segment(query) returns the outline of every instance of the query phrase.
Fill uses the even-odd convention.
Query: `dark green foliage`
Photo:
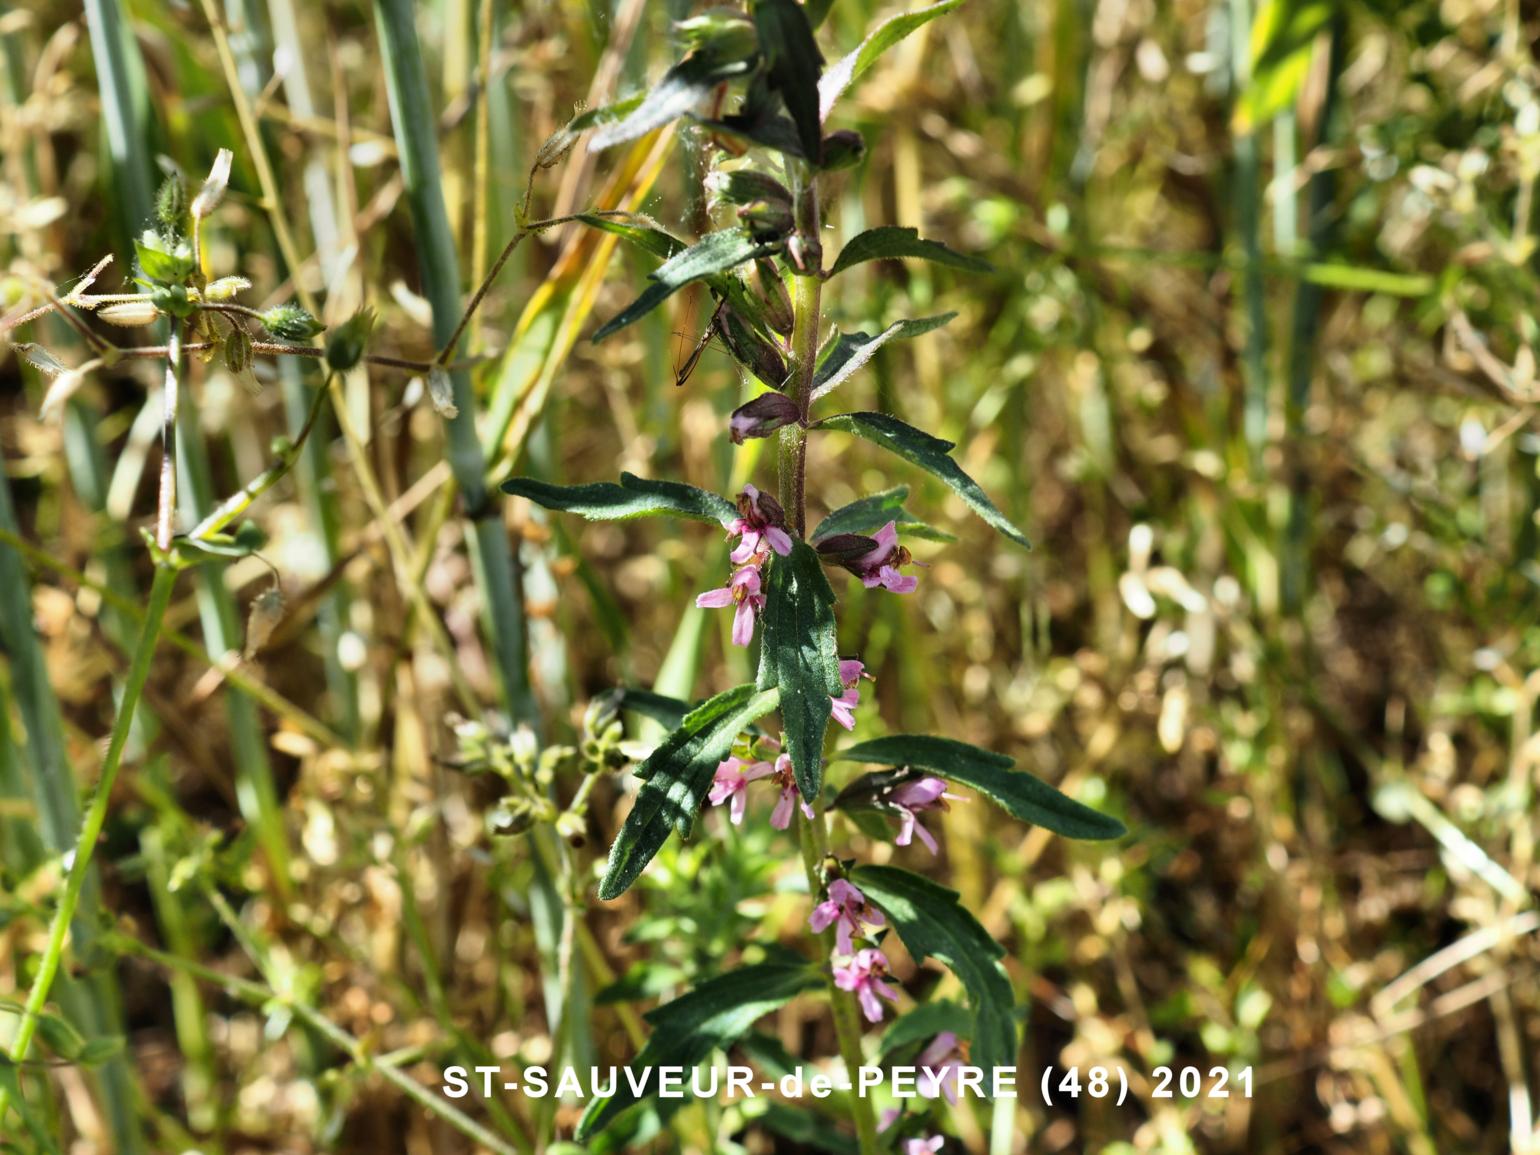
[[[886,414],[866,412],[837,415],[818,422],[815,427],[836,429],[855,434],[882,446],[940,478],[984,520],[1011,540],[1026,548],[1030,548],[1030,541],[998,509],[979,486],[948,455],[955,444],[935,437]]]
[[[721,496],[683,483],[641,478],[623,472],[619,483],[601,482],[569,486],[556,485],[532,478],[514,478],[504,482],[501,488],[505,493],[525,498],[553,511],[576,513],[590,520],[624,520],[646,516],[665,515],[726,524],[737,514],[734,505]]]
[[[717,766],[728,754],[740,731],[777,706],[776,691],[758,691],[747,683],[715,696],[687,715],[681,725],[638,767],[638,776],[645,778],[634,805],[610,851],[607,867],[599,888],[600,899],[614,899],[629,888],[673,831],[686,838],[710,786]]]
[[[970,1063],[985,1069],[1014,1064],[1017,1045],[1014,997],[1009,979],[999,961],[1005,952],[961,904],[957,893],[919,875],[894,867],[865,865],[851,870],[851,881],[887,916],[905,947],[917,962],[931,956],[951,968],[968,992],[975,1019]]]
[[[834,753],[834,760],[881,764],[931,771],[955,783],[971,786],[1020,820],[1040,825],[1065,837],[1086,840],[1103,840],[1121,837],[1127,831],[1120,822],[1086,807],[1017,767],[1010,757],[941,736],[900,734],[883,736]]]
[[[642,1098],[658,1093],[656,1068],[677,1066],[688,1069],[706,1060],[715,1050],[725,1048],[750,1031],[756,1021],[807,990],[822,984],[822,976],[804,963],[777,961],[748,966],[709,979],[678,999],[648,1012],[645,1018],[654,1031],[630,1066],[645,1073]],[[639,1101],[624,1076],[619,1077],[614,1096],[591,1100],[576,1130],[579,1141],[604,1128],[626,1108]]]
[[[833,594],[816,553],[802,541],[795,541],[789,557],[774,557],[769,564],[758,685],[763,689],[778,688],[786,747],[791,757],[798,789],[805,800],[818,799],[823,781],[822,746],[831,711],[831,697],[841,694]]]

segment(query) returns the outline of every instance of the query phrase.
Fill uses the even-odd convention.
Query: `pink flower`
[[[941,1150],[944,1142],[942,1136],[936,1135],[928,1137],[917,1137],[904,1140],[901,1146],[902,1155],[933,1155]]]
[[[946,793],[947,783],[938,777],[927,776],[901,785],[892,791],[886,800],[900,812],[900,832],[893,842],[901,847],[910,845],[913,834],[918,833],[922,842],[934,855],[938,850],[938,845],[927,829],[917,821],[917,813],[932,809],[947,809],[947,800],[962,800],[959,796]]]
[[[889,973],[887,961],[881,950],[867,948],[860,951],[845,964],[835,966],[833,972],[836,986],[842,990],[855,993],[867,1020],[873,1023],[882,1021],[883,1013],[878,996],[897,1003],[897,992],[882,979]]]
[[[913,563],[911,556],[906,548],[897,543],[896,522],[890,521],[873,535],[874,547],[851,562],[850,568],[859,575],[867,588],[881,586],[895,593],[904,594],[915,591],[918,583],[916,576],[900,574],[899,566]]]
[[[955,1105],[958,1099],[958,1081],[964,1057],[953,1032],[940,1032],[927,1048],[921,1052],[918,1061],[922,1076],[919,1081],[919,1094],[928,1099],[933,1099],[943,1093],[949,1103]]]
[[[773,768],[769,762],[750,762],[736,756],[732,756],[718,765],[708,797],[711,805],[717,806],[730,800],[730,820],[735,825],[740,825],[746,808],[748,783],[765,777],[773,773]]]
[[[732,643],[746,647],[752,638],[758,613],[763,609],[766,599],[761,590],[761,581],[758,568],[748,564],[735,571],[727,585],[700,595],[696,598],[696,606],[703,608],[724,608],[730,605],[736,605],[732,634]]]
[[[845,690],[841,696],[832,698],[831,713],[834,721],[849,731],[855,727],[854,708],[860,703],[859,682],[864,673],[864,664],[857,660],[842,660],[839,664],[839,676]]]
[[[845,879],[836,879],[828,885],[828,898],[813,909],[809,918],[809,924],[814,932],[820,933],[832,924],[836,927],[837,953],[847,955],[853,953],[852,934],[866,936],[866,926],[879,926],[885,923],[883,915],[869,904],[860,890]]]
[[[750,484],[745,486],[738,499],[739,516],[728,525],[729,536],[741,536],[740,544],[729,555],[735,564],[744,565],[754,559],[764,560],[772,549],[781,556],[788,556],[792,548],[792,539],[786,531],[784,511],[776,500]]]
[[[878,1133],[887,1131],[902,1115],[901,1109],[894,1107],[883,1108],[879,1116],[878,1123]]]
[[[775,781],[781,786],[781,795],[771,816],[771,824],[775,829],[784,830],[789,827],[794,807],[800,800],[800,793],[795,780],[790,754],[782,753],[777,758],[774,769]],[[799,803],[805,817],[810,820],[816,815],[812,806],[804,800]]]

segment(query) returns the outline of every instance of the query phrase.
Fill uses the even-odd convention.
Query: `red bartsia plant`
[[[997,944],[951,891],[914,872],[842,858],[831,839],[830,812],[906,846],[915,838],[935,855],[940,847],[926,814],[968,796],[990,800],[1015,817],[1075,839],[1115,839],[1123,827],[1016,768],[1011,758],[943,737],[895,734],[824,754],[829,721],[853,730],[864,668],[857,655],[840,655],[831,569],[847,571],[869,588],[907,595],[923,581],[902,538],[925,528],[903,510],[906,491],[898,487],[839,508],[809,532],[805,522],[809,443],[819,434],[855,434],[940,479],[989,524],[1023,549],[1029,542],[950,456],[951,444],[883,412],[817,412],[823,402],[892,339],[917,337],[951,321],[951,315],[896,321],[877,334],[836,332],[825,323],[822,294],[850,267],[872,260],[919,259],[974,273],[989,266],[903,228],[879,227],[858,234],[829,262],[822,248],[823,184],[829,172],[861,162],[861,136],[826,126],[837,101],[885,50],[961,0],[891,18],[828,69],[814,36],[828,3],[753,0],[745,11],[717,7],[678,26],[688,52],[648,93],[582,116],[567,131],[595,130],[591,146],[603,150],[685,117],[713,157],[706,188],[725,225],[689,243],[642,219],[594,216],[585,222],[621,235],[660,260],[639,297],[596,332],[599,341],[640,318],[689,283],[703,283],[718,303],[712,324],[732,357],[766,390],[733,412],[723,433],[735,444],[772,435],[778,439],[776,497],[750,484],[731,498],[677,482],[635,477],[565,487],[526,477],[506,482],[504,491],[554,510],[602,520],[668,515],[719,524],[735,542],[722,586],[700,593],[696,605],[732,611],[732,642],[759,647],[757,678],[695,705],[647,706],[674,728],[639,766],[636,801],[610,851],[598,897],[614,900],[632,885],[671,835],[688,836],[703,805],[724,806],[736,825],[761,796],[777,829],[798,828],[812,903],[809,925],[822,940],[821,983],[830,993],[846,1065],[860,1064],[860,1019],[878,1023],[897,998],[882,937],[890,928],[916,960],[933,957],[955,970],[972,1003],[970,1060],[982,1068],[1012,1064],[1016,1049],[1014,999]],[[745,1034],[754,1019],[821,981],[808,965],[778,958],[715,976],[648,1016],[657,1030],[636,1064],[701,1060]],[[913,1118],[882,1131],[864,1101],[851,1097],[861,1151],[938,1149]],[[639,1096],[624,1090],[589,1104],[578,1137],[606,1127]],[[830,791],[830,763],[877,766]],[[932,1040],[935,1062],[957,1053],[958,1034],[948,1030]],[[779,713],[779,739],[760,728],[770,714]]]

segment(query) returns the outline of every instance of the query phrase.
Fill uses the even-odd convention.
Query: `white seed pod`
[[[458,408],[453,399],[453,385],[449,373],[442,366],[436,365],[431,368],[428,377],[428,390],[431,403],[438,414],[446,419],[451,420],[458,416]]]
[[[259,594],[254,600],[249,611],[244,656],[248,661],[264,648],[283,617],[285,606],[285,599],[280,587],[276,583]]]
[[[209,283],[202,294],[205,300],[213,302],[231,300],[240,293],[250,289],[252,283],[243,276],[226,276]]]
[[[206,218],[215,210],[223,198],[230,178],[233,156],[232,150],[220,148],[208,176],[191,206],[191,215],[197,219]]]
[[[159,311],[152,302],[146,299],[113,303],[97,310],[96,314],[100,319],[116,326],[128,328],[147,326],[154,323],[159,316]]]

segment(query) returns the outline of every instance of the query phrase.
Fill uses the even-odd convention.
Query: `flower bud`
[[[97,310],[96,316],[110,324],[122,327],[140,327],[153,324],[160,315],[159,311],[151,300],[146,298],[112,304]]]
[[[824,171],[833,171],[852,167],[860,163],[865,156],[866,146],[861,134],[852,130],[839,130],[825,137],[822,142],[823,154],[821,166]]]
[[[185,193],[179,176],[172,174],[167,177],[157,192],[155,207],[155,215],[163,233],[168,237],[174,237],[180,232],[183,214],[186,206]]]
[[[261,324],[273,336],[287,343],[298,343],[306,341],[323,331],[324,327],[305,308],[293,303],[286,303],[269,309],[260,315]]]
[[[731,356],[762,382],[774,388],[780,387],[788,377],[789,371],[779,351],[740,317],[730,306],[722,311],[719,333]]]
[[[234,327],[227,336],[223,344],[224,365],[231,374],[238,377],[250,368],[252,360],[252,340],[243,328]]]
[[[759,299],[764,311],[765,319],[774,331],[788,337],[794,328],[794,312],[790,296],[781,273],[773,261],[761,258],[755,262],[755,280],[759,289]]]
[[[225,194],[231,172],[233,154],[230,149],[220,148],[217,153],[215,160],[208,176],[191,206],[191,213],[194,218],[201,219],[207,217],[215,210]]]
[[[372,309],[362,308],[349,319],[333,329],[326,342],[326,360],[329,367],[336,372],[344,372],[356,366],[363,357],[368,338],[375,322],[375,315]]]
[[[782,393],[768,392],[739,407],[730,417],[729,429],[732,442],[740,445],[745,439],[764,437],[774,431],[799,419],[799,413],[796,403]]]
[[[781,182],[765,174],[749,169],[726,170],[718,169],[708,174],[703,183],[715,202],[736,205],[764,204],[779,205],[789,211],[792,204],[791,193]]]

